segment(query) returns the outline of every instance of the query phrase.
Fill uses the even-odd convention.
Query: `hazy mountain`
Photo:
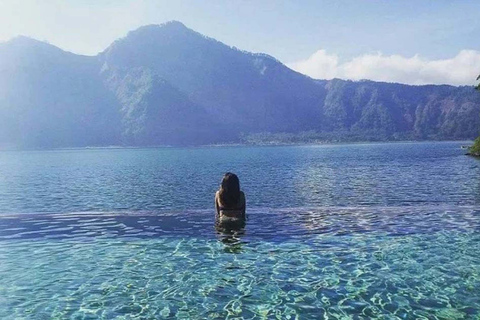
[[[179,22],[171,22],[161,26],[155,25],[143,27],[128,34],[128,36],[115,42],[99,56],[104,62],[104,73],[113,70],[133,70],[140,68],[156,75],[176,88],[194,103],[202,107],[212,120],[228,125],[226,129],[230,132],[271,131],[296,131],[300,128],[305,129],[314,129],[318,127],[321,116],[321,103],[324,92],[314,81],[293,71],[269,56],[249,53],[233,49],[217,41],[205,37],[187,28]]]
[[[118,40],[96,57],[81,56],[66,52],[48,44],[24,37],[19,37],[0,45],[0,146],[25,147],[47,147],[125,145],[182,145],[240,141],[241,137],[275,134],[303,137],[327,137],[338,140],[345,139],[463,139],[476,137],[480,128],[480,95],[469,87],[437,86],[412,86],[368,81],[314,80],[293,71],[268,55],[243,52],[192,31],[179,22],[171,22],[160,26],[155,25],[143,27],[131,32],[124,38]]]
[[[323,116],[326,126],[322,129],[326,131],[332,130],[349,131],[357,133],[373,133],[383,139],[469,139],[477,136],[480,129],[480,95],[469,87],[456,87],[444,85],[440,86],[436,85],[415,86],[367,81],[356,82],[339,80],[335,79],[326,83],[327,96],[323,104]]]
[[[118,104],[115,97],[105,87],[99,75],[99,65],[97,58],[71,54],[48,44],[24,37],[19,37],[0,45],[0,145],[22,147],[54,147],[100,145],[114,144],[119,142],[119,127]]]

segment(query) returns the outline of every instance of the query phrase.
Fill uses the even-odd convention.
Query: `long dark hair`
[[[235,206],[239,202],[240,196],[240,185],[238,177],[234,174],[230,172],[226,172],[222,180],[221,185],[219,192],[219,197],[221,202],[224,206],[231,207]]]

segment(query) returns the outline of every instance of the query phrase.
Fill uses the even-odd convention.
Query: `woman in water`
[[[239,226],[244,224],[246,219],[245,210],[246,206],[245,195],[240,189],[240,184],[237,175],[227,172],[224,176],[219,190],[216,192],[215,197],[216,219],[217,223],[221,225],[235,225]]]

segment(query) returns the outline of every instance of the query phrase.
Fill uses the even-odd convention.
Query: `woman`
[[[240,189],[240,184],[237,175],[227,172],[224,176],[219,190],[215,193],[216,222],[222,225],[231,224],[241,225],[245,223],[246,218],[245,211],[246,206],[245,195]]]

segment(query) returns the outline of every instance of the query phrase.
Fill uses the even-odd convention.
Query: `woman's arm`
[[[246,219],[246,201],[245,196],[243,192],[244,191],[241,191],[242,207],[241,205],[242,217],[245,221]]]
[[[215,206],[216,214],[216,218],[218,218],[220,214],[219,210],[218,199],[218,190],[215,194]]]

